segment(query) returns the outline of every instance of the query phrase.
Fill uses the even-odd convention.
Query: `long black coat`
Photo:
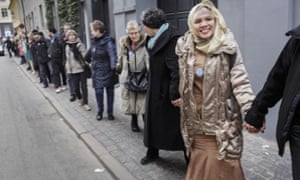
[[[85,56],[85,60],[91,61],[92,78],[93,86],[94,88],[111,87],[118,83],[118,76],[115,72],[115,70],[117,62],[117,56],[115,43],[113,38],[109,36],[105,33],[105,34],[100,37],[101,38],[96,38],[92,39],[91,47],[89,49]]]
[[[261,127],[263,122],[264,122],[265,116],[268,112],[268,108],[272,107],[282,98],[277,126],[276,136],[279,149],[279,155],[283,155],[284,151],[284,147],[286,142],[289,138],[289,133],[294,120],[295,112],[299,113],[300,109],[296,109],[300,101],[300,25],[294,30],[288,32],[287,35],[291,35],[291,37],[282,51],[276,63],[269,74],[267,80],[264,85],[263,89],[259,92],[251,108],[247,114],[245,121],[254,126],[258,128]]]
[[[178,58],[175,52],[175,48],[179,34],[174,28],[170,27],[157,39],[156,43],[152,49],[147,49],[149,54],[150,76],[150,85],[146,99],[146,107],[144,135],[144,142],[145,146],[159,149],[170,150],[183,150],[184,148],[182,137],[180,131],[180,119],[179,108],[172,105],[171,100],[179,99],[178,84],[179,86],[178,62]]]

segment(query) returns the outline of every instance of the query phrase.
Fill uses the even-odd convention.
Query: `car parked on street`
[[[3,43],[0,43],[0,56],[4,56],[5,54],[5,48]]]

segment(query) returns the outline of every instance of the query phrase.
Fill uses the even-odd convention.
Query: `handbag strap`
[[[129,58],[129,52],[130,52],[128,47],[126,47],[127,54],[126,52],[127,56],[127,60],[128,70],[128,74],[131,74],[132,72],[130,67]],[[136,67],[136,60],[134,57],[135,65]]]

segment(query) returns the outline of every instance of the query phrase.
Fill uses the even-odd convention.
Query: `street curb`
[[[64,111],[62,106],[58,103],[54,101],[52,95],[49,94],[44,91],[42,87],[35,83],[31,76],[27,73],[25,69],[19,65],[18,66],[17,59],[13,58],[15,63],[20,71],[28,78],[37,89],[45,98],[63,119],[62,119],[78,137],[89,149],[103,165],[106,169],[113,177],[115,179],[129,180],[133,180],[138,179],[130,173],[125,167],[108,152],[102,144],[98,141],[75,120],[68,112]]]

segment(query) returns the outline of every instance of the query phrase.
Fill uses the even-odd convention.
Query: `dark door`
[[[157,5],[158,3],[158,8],[162,9],[165,13],[167,17],[168,22],[169,22],[176,27],[177,27],[180,32],[183,33],[188,30],[187,21],[188,13],[193,6],[198,3],[202,1],[200,0],[158,0]],[[213,0],[212,1],[217,7],[217,0]]]
[[[107,32],[110,32],[109,25],[109,8],[108,1],[110,0],[92,0],[92,16],[93,20],[101,20],[105,25]]]

